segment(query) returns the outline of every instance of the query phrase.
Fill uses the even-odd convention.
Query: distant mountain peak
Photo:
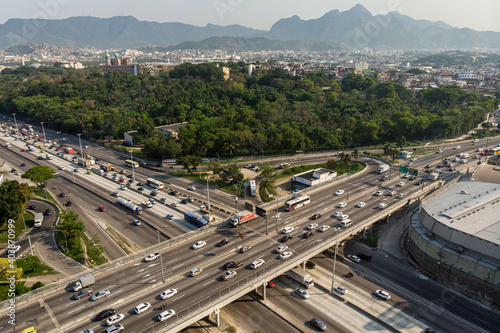
[[[356,14],[362,16],[372,16],[372,15],[365,7],[360,4],[357,4],[347,11],[345,12]]]

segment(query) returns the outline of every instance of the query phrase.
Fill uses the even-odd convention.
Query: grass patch
[[[42,263],[37,256],[29,256],[22,259],[17,259],[16,262],[17,267],[23,268],[23,273],[22,277],[25,278],[32,276],[45,275],[54,274],[58,274],[52,268]]]
[[[85,235],[84,234],[83,240],[85,243],[87,251],[87,255],[89,260],[92,265],[97,266],[98,266],[107,262],[106,258],[103,255],[104,250],[104,246],[100,244],[98,244],[99,240],[97,236],[92,240],[91,240]]]
[[[24,229],[24,225],[23,220],[21,216],[19,216],[19,218],[15,220],[14,224],[15,228],[14,227],[15,233],[15,238],[19,237],[22,233]],[[0,229],[0,243],[7,243],[8,239],[8,223],[4,223]],[[24,212],[24,216],[27,228],[29,228],[32,226],[34,222],[33,215],[27,212]]]
[[[60,207],[59,203],[54,199],[50,193],[50,192],[41,189],[37,187],[36,186],[33,193],[37,196],[44,199],[48,200],[56,205]]]
[[[113,229],[109,227],[105,230],[109,233],[112,234],[112,237],[128,255],[132,253],[131,247],[132,249],[132,245],[128,242],[129,241]]]
[[[236,328],[232,326],[231,326],[227,328],[223,331],[225,332],[232,333],[236,333]]]

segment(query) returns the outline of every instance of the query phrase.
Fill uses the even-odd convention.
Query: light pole
[[[44,122],[40,122],[42,126],[42,128],[44,139],[44,143],[46,146],[46,137],[44,129]]]
[[[334,291],[334,287],[335,273],[336,263],[336,259],[338,248],[338,227],[336,230],[336,240],[334,256],[334,261],[332,274],[332,278],[331,293],[335,292]]]
[[[12,114],[14,118],[16,129],[16,135],[17,135],[19,131],[18,132],[18,128],[17,121],[15,115],[16,117],[16,113],[12,113]]]
[[[73,183],[77,182],[75,180],[75,173],[73,169],[72,173],[73,177]]]
[[[351,164],[349,164],[348,178],[347,189],[347,200],[349,200],[349,190],[350,176],[350,172]]]
[[[64,230],[60,229],[55,229],[55,231],[59,231],[63,232],[64,237],[66,246],[66,251],[65,251],[67,254],[68,250],[68,245],[66,236],[66,232]]]
[[[276,232],[278,232],[278,225],[279,213],[278,211],[279,207],[278,203],[279,201],[279,197],[277,194],[276,203]]]
[[[80,148],[82,159],[84,159],[84,156],[82,148],[81,139],[81,134],[77,134],[77,135],[79,138],[79,142]]]
[[[165,282],[164,275],[162,260],[161,252],[160,233],[157,229],[156,231],[158,235],[158,240],[159,254],[161,267],[162,275],[162,280],[163,284]]]
[[[209,182],[209,177],[207,177],[209,176],[205,177],[207,184],[207,198],[208,204],[207,202],[208,208],[209,214],[211,211],[210,201],[209,192],[209,187],[208,180]]]
[[[132,163],[131,162],[132,174],[132,179],[134,183],[135,181],[134,165],[135,164]],[[133,158],[132,154],[133,152],[132,150],[128,151],[130,152],[131,160],[133,162]]]
[[[235,214],[239,213],[238,212],[238,197],[237,193],[238,185],[236,184],[234,185],[235,189],[235,212],[236,210]]]

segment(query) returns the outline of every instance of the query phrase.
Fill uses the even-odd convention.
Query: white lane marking
[[[142,277],[145,278],[151,275],[152,274],[148,274],[144,276]]]
[[[139,273],[145,270],[144,268],[140,270],[136,273]]]
[[[155,279],[152,280],[147,283],[153,283],[157,280]]]
[[[204,284],[202,285],[205,286],[215,281],[216,280],[212,280],[208,282]]]
[[[141,264],[139,263],[135,263],[137,264],[133,264],[133,266],[136,266]]]
[[[178,258],[172,260],[167,264],[170,264],[178,260]]]
[[[118,293],[122,291],[124,289],[121,289],[117,291],[114,291],[114,293]]]
[[[172,267],[172,270],[174,270],[185,265],[184,264],[183,262],[182,264],[180,264],[176,266]]]
[[[186,295],[184,294],[179,296],[178,296],[174,299],[177,300],[178,300],[178,299],[183,297]]]
[[[70,314],[74,312],[78,311],[83,308],[85,307],[83,306],[80,307],[75,309],[67,313],[68,314]]]

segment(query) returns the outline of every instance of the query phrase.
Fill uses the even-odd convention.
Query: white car
[[[170,205],[174,207],[180,206],[179,205],[179,203],[178,202],[174,202]]]
[[[168,319],[174,316],[175,315],[175,311],[171,309],[168,310],[163,312],[159,315],[158,314],[158,319],[159,321],[163,321]]]
[[[189,272],[189,274],[192,278],[193,277],[202,273],[203,271],[203,269],[201,268],[195,268],[193,269]]]
[[[436,152],[436,153],[440,154],[443,153],[443,149],[442,151],[441,149]]]
[[[263,265],[266,262],[262,259],[258,259],[254,261],[253,261],[250,266],[253,269],[255,269]]]
[[[114,333],[119,332],[123,330],[124,330],[124,326],[120,324],[111,326],[107,329],[106,329],[105,333]]]
[[[280,255],[280,259],[286,259],[292,256],[292,252],[290,251],[286,251],[284,252]]]
[[[401,182],[396,185],[399,187],[403,187],[405,184],[405,182]]]
[[[398,192],[394,190],[393,190],[389,192],[388,193],[389,196],[393,196]]]
[[[358,204],[355,206],[360,208],[365,206],[367,204],[364,202],[361,202],[357,203]]]
[[[161,299],[163,299],[164,300],[176,295],[177,293],[177,289],[169,289],[160,294]]]
[[[151,261],[158,258],[159,257],[159,253],[153,253],[144,258],[144,261],[147,262]]]
[[[174,219],[174,215],[170,214],[167,214],[166,217],[166,219],[173,220]]]
[[[310,224],[306,227],[307,230],[311,230],[319,226],[318,225],[317,223],[312,223]]]
[[[65,170],[65,167],[64,166],[60,166],[59,169],[61,170]]]
[[[336,196],[338,196],[344,193],[344,190],[337,190],[335,193]]]
[[[343,202],[340,203],[336,206],[339,208],[343,208],[347,206],[347,203]]]
[[[196,187],[194,186],[192,186],[188,188],[188,190],[193,191],[197,190],[196,189]]]
[[[106,320],[106,325],[110,326],[115,324],[123,320],[124,319],[124,315],[122,314],[116,314],[118,315],[113,315]]]
[[[476,152],[480,152],[483,150],[480,148],[478,148],[477,147]]]
[[[376,289],[375,294],[381,298],[385,299],[386,300],[390,299],[391,297],[391,296],[387,291],[381,290],[377,290]]]
[[[338,217],[345,214],[342,213],[344,212],[335,212],[333,215],[333,217]]]
[[[113,196],[117,197],[121,195],[117,192],[115,191],[111,194],[113,194]]]
[[[379,196],[383,195],[383,191],[377,191],[376,193],[375,191],[375,196]]]
[[[344,288],[339,286],[336,286],[335,285],[334,290],[340,294],[345,295],[348,293],[348,290]]]
[[[101,298],[106,297],[110,295],[110,291],[106,289],[107,290],[102,290],[98,292],[94,295],[91,297],[91,301],[95,301]]]
[[[358,256],[354,255],[347,255],[347,258],[353,261],[353,262],[360,263],[361,261],[361,260]]]
[[[411,162],[415,162],[417,159],[418,158],[414,157],[410,159]]]
[[[192,245],[193,250],[194,249],[198,249],[202,247],[206,246],[206,241],[202,241],[204,240],[200,241],[199,241]]]
[[[294,229],[294,227],[285,227],[282,231],[283,234],[287,234],[292,232]]]
[[[225,275],[222,275],[222,279],[225,281],[226,281],[234,277],[235,275],[236,277],[237,272],[233,270],[234,271],[227,271]]]
[[[403,198],[405,196],[403,195],[405,194],[401,193],[396,197],[399,199]]]
[[[153,205],[157,203],[156,202],[154,198],[149,198],[149,200]]]
[[[339,219],[341,221],[348,219],[350,217],[346,214],[344,214],[340,216]]]
[[[324,232],[329,229],[330,229],[330,226],[328,225],[324,225],[322,226],[317,230],[320,232]]]
[[[453,148],[456,150],[457,150],[461,148],[461,147],[462,146],[458,145]]]
[[[380,209],[385,209],[387,206],[387,204],[385,203],[380,203],[378,207]]]
[[[134,310],[136,314],[139,314],[147,310],[151,307],[151,304],[147,302],[146,302],[138,305]]]
[[[300,288],[295,290],[295,293],[304,299],[308,299],[309,298],[309,294],[303,289]]]
[[[462,159],[458,162],[463,163],[465,163],[469,160],[465,159]]]
[[[281,253],[288,249],[288,246],[286,245],[282,245],[277,248],[275,250],[276,253]]]

